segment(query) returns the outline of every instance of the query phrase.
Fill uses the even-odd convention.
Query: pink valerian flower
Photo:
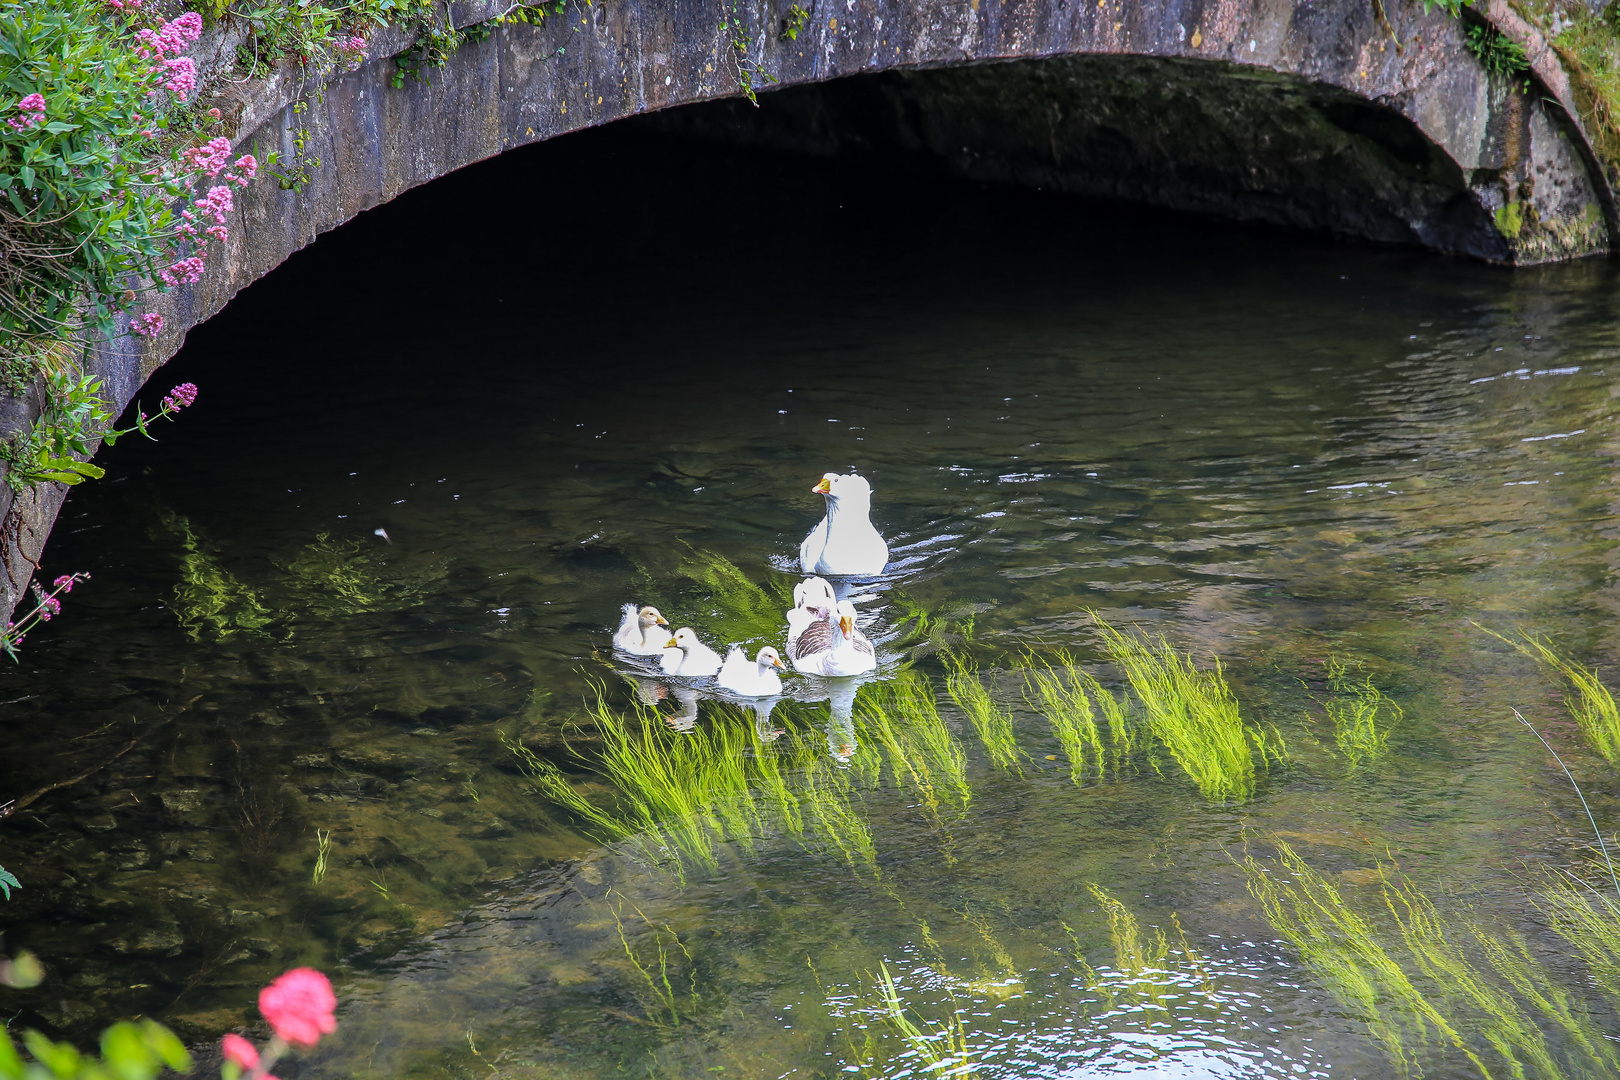
[[[225,225],[225,215],[233,209],[233,198],[230,188],[226,185],[217,185],[209,189],[204,197],[195,203],[195,208],[205,216],[211,216],[217,225]]]
[[[182,155],[185,161],[193,168],[201,171],[211,178],[217,176],[227,165],[232,148],[228,139],[221,137],[211,140],[202,146],[188,148]]]
[[[62,592],[71,592],[72,588],[75,583],[75,579],[73,575],[61,575],[53,583],[53,587]]]
[[[162,401],[162,406],[166,411],[177,412],[195,402],[199,389],[193,384],[188,382],[176,385]]]
[[[167,285],[190,284],[199,281],[205,268],[205,259],[200,256],[192,256],[177,261],[168,268],[160,272],[160,277]]]
[[[18,116],[9,119],[5,122],[14,130],[22,131],[42,123],[46,117],[45,100],[42,94],[35,92],[19,100],[16,104]]]
[[[234,166],[236,169],[240,170],[245,177],[252,179],[256,174],[258,163],[253,155],[247,154],[238,158]]]
[[[197,83],[195,63],[187,56],[162,61],[162,73],[159,84],[164,89],[182,98],[191,94],[196,88]]]
[[[142,5],[142,0],[107,0],[108,6],[116,11],[133,10],[138,10]]]
[[[179,54],[200,37],[202,29],[202,18],[197,12],[188,12],[164,24],[159,30],[143,29],[136,35],[141,44],[137,48],[137,54],[147,57],[160,57],[170,54]]]
[[[225,1059],[236,1064],[245,1069],[254,1069],[259,1063],[259,1053],[251,1042],[237,1034],[226,1034],[222,1041],[222,1049]]]
[[[164,327],[164,320],[161,315],[154,313],[145,313],[131,320],[130,331],[136,335],[151,337],[161,333]]]
[[[206,233],[215,240],[221,243],[228,241],[229,235],[228,227],[222,224],[217,224],[207,228]]]
[[[293,1045],[307,1048],[315,1046],[322,1036],[336,1031],[335,1011],[336,999],[328,979],[321,973],[309,968],[298,968],[286,972],[261,991],[258,1006],[278,1037]]]

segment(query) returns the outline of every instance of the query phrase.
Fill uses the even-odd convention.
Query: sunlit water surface
[[[1580,863],[1591,835],[1569,785],[1508,706],[1539,722],[1611,827],[1620,781],[1580,739],[1553,681],[1471,624],[1548,633],[1564,652],[1607,673],[1612,658],[1615,272],[1603,262],[1516,272],[948,185],[850,163],[838,168],[602,132],[507,157],[403,198],[304,252],[199,331],[146,397],[188,378],[201,398],[156,444],[127,440],[98,458],[110,473],[68,500],[44,569],[94,573],[5,676],[0,798],[105,766],[0,824],[0,859],[25,885],[0,911],[7,949],[32,948],[51,970],[41,990],[0,994],[7,1015],[85,1040],[117,1016],[150,1013],[199,1043],[256,1022],[256,988],[294,963],[336,973],[341,1031],[283,1077],[952,1075],[1245,1077],[1389,1075],[1392,1050],[1263,917],[1239,861],[1286,841],[1374,925],[1392,925],[1375,867],[1397,864],[1453,923],[1513,933],[1598,1029],[1620,1031],[1588,977],[1527,898],[1535,868]],[[966,796],[929,801],[887,769],[846,801],[871,834],[873,864],[797,840],[771,819],[703,867],[630,837],[610,842],[541,795],[504,740],[524,745],[605,806],[615,793],[594,771],[596,695],[626,713],[636,699],[607,646],[620,603],[645,601],[714,638],[736,615],[694,567],[718,555],[774,596],[820,509],[816,478],[852,466],[872,480],[891,571],[856,590],[889,679],[926,675],[965,763]],[[1223,664],[1248,719],[1281,733],[1292,759],[1263,773],[1251,798],[1211,800],[1152,747],[1080,783],[1014,668],[1065,648],[1114,688],[1088,609]],[[779,705],[762,743],[743,714],[700,701],[695,732],[728,730],[796,775],[852,776],[881,755],[832,723],[826,699]],[[1329,657],[1355,662],[1404,710],[1381,757],[1356,765],[1338,747],[1321,705]],[[1021,770],[1000,770],[945,692],[940,644],[972,657],[1015,720]],[[1428,1077],[1478,1075],[1467,1057],[1434,1033],[1410,1053]],[[884,1018],[884,970],[922,1042]],[[691,704],[645,683],[654,710],[678,719]],[[1152,947],[1165,934],[1158,960],[1133,967],[1122,933]],[[1093,885],[1120,903],[1113,927]]]

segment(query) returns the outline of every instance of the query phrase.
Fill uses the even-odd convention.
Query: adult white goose
[[[839,602],[826,618],[813,624],[805,630],[790,653],[795,668],[803,673],[837,677],[859,675],[876,668],[875,652],[869,639],[855,627],[856,611],[852,604],[846,600]]]
[[[676,631],[672,638],[668,639],[662,655],[661,665],[664,674],[689,677],[704,677],[716,675],[722,666],[722,659],[715,651],[702,643],[691,628],[683,627]]]
[[[871,489],[869,482],[857,474],[842,475],[828,472],[812,490],[825,496],[827,514],[800,545],[801,566],[804,573],[818,575],[876,575],[882,573],[888,562],[888,546],[870,521]]]
[[[790,656],[794,645],[807,627],[819,620],[825,620],[828,612],[836,606],[837,600],[832,586],[824,578],[813,576],[795,586],[793,594],[796,606],[787,612],[787,644]]]
[[[741,647],[733,646],[724,660],[717,679],[719,687],[744,697],[770,697],[782,694],[782,682],[776,670],[785,668],[776,649],[768,646],[760,649],[754,661],[748,660]]]
[[[638,610],[634,604],[628,602],[623,606],[621,623],[613,638],[613,646],[622,651],[637,655],[659,655],[664,652],[668,638],[668,631],[660,631],[658,627],[668,627],[668,622],[655,607],[645,606]]]

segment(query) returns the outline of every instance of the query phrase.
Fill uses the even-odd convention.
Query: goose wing
[[[833,629],[827,621],[817,621],[812,623],[793,641],[789,645],[790,658],[797,661],[819,653],[829,651],[833,644]]]

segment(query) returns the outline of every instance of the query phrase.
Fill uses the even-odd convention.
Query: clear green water
[[[1538,972],[1591,1030],[1620,1034],[1609,1000],[1533,905],[1538,867],[1583,867],[1590,830],[1563,776],[1508,710],[1517,705],[1550,736],[1610,829],[1620,788],[1533,664],[1468,624],[1539,631],[1607,677],[1614,655],[1615,270],[1599,262],[1512,273],[1407,253],[1356,249],[841,167],[663,144],[634,132],[599,132],[477,168],[364,217],[239,298],[157,380],[198,382],[200,403],[155,444],[122,443],[65,509],[45,569],[95,574],[5,676],[0,788],[5,798],[108,764],[0,824],[0,859],[25,885],[0,911],[6,947],[36,950],[52,972],[40,991],[0,993],[5,1014],[83,1039],[120,1015],[155,1014],[199,1042],[252,1022],[256,988],[295,962],[335,973],[343,1002],[338,1035],[282,1077],[943,1075],[881,1016],[883,964],[918,1025],[957,1015],[980,1076],[1384,1076],[1394,1068],[1376,1013],[1350,1005],[1262,913],[1236,860],[1288,843],[1383,935],[1396,930],[1373,868],[1398,863],[1462,942],[1520,934]],[[844,771],[827,754],[850,739],[821,700],[781,705],[764,745],[746,717],[701,702],[696,723],[780,764],[788,786],[844,777],[843,804],[870,834],[874,865],[798,840],[770,813],[716,849],[714,869],[650,857],[634,837],[606,844],[538,792],[500,736],[521,742],[606,806],[614,788],[594,772],[593,684],[621,711],[633,701],[606,648],[621,602],[651,602],[710,636],[738,628],[729,601],[689,573],[695,551],[725,557],[770,595],[820,509],[809,488],[826,469],[867,474],[895,561],[862,605],[893,671],[906,659],[930,681],[969,796],[928,799],[864,736]],[[1048,722],[1024,698],[1017,657],[1068,649],[1108,687],[1122,688],[1085,609],[1223,663],[1246,718],[1281,732],[1292,754],[1245,799],[1210,800],[1154,745],[1078,785]],[[955,642],[972,612],[971,654],[1014,725],[1022,773],[999,769],[945,690],[941,658],[895,624],[917,607],[951,616],[935,638]],[[1325,715],[1327,658],[1355,660],[1403,710],[1381,755],[1352,763]],[[1481,1012],[1414,968],[1493,1075],[1510,1075]],[[1443,1035],[1408,1036],[1412,1067],[1433,1078],[1481,1074]],[[1596,1075],[1567,1025],[1537,1024],[1566,1075]],[[1137,971],[1118,932],[1167,933],[1168,956]],[[1095,885],[1130,913],[1114,931]],[[328,872],[313,883],[320,835],[330,832]]]

